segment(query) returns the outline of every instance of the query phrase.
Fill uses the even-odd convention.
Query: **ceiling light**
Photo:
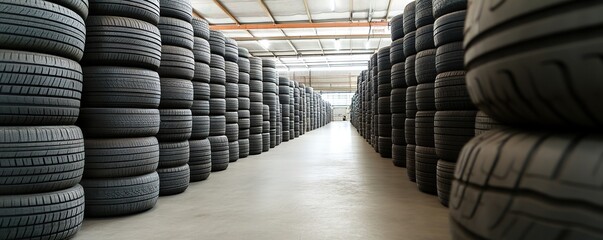
[[[336,3],[335,1],[337,0],[331,0],[331,11],[334,12],[335,11]]]
[[[264,39],[263,40],[259,40],[259,43],[263,48],[268,49],[270,46],[270,42],[268,40]]]

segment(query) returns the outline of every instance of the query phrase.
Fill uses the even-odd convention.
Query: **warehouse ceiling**
[[[276,58],[278,67],[281,73],[313,87],[318,90],[329,91],[356,91],[356,77],[360,71],[366,69],[367,62],[372,54],[381,47],[388,46],[391,42],[388,21],[393,17],[402,13],[404,6],[412,0],[192,0],[196,15],[207,20],[213,29],[222,31],[227,36],[236,40],[240,46],[249,49],[252,55],[265,58]]]

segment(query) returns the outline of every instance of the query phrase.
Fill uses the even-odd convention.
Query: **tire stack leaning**
[[[226,135],[226,77],[225,66],[226,40],[224,36],[221,32],[210,30],[210,48],[211,52],[210,69],[210,137],[208,137],[211,147],[211,151],[212,171],[222,171],[227,169],[230,160],[229,153],[229,140]]]
[[[225,115],[226,123],[226,136],[229,142],[229,162],[236,162],[239,158],[239,123],[238,125],[239,117],[239,88],[238,84],[239,80],[239,69],[238,62],[239,54],[238,45],[235,40],[226,37],[225,42],[225,53],[226,93],[226,111]]]
[[[158,70],[161,80],[161,93],[160,114],[161,124],[157,136],[160,146],[160,153],[159,166],[157,170],[160,180],[160,195],[170,195],[184,192],[188,187],[190,180],[190,169],[188,163],[190,156],[190,147],[188,141],[192,134],[192,113],[190,109],[193,103],[194,93],[192,80],[195,72],[195,60],[193,52],[194,46],[194,36],[191,15],[181,13],[192,9],[189,1],[183,1],[179,4],[166,0],[161,0],[161,16],[158,26],[161,33],[162,47],[161,64]]]
[[[261,58],[254,57],[250,57],[250,80],[249,84],[250,92],[250,132],[249,141],[250,149],[249,151],[250,155],[262,154],[263,142],[262,138],[263,126],[263,85],[262,80],[263,76],[262,71],[262,62]]]
[[[443,206],[448,206],[451,185],[458,156],[462,148],[469,140],[475,136],[475,122],[477,115],[477,111],[470,98],[465,83],[465,75],[463,59],[464,52],[463,47],[463,29],[466,12],[461,6],[448,1],[434,0],[433,5],[434,19],[434,43],[436,47],[436,70],[438,74],[435,81],[435,102],[437,110],[434,123],[435,143],[436,153],[439,159],[437,166],[437,185],[438,197]]]
[[[84,169],[84,136],[81,129],[74,125],[80,113],[80,108],[83,77],[82,68],[78,62],[82,59],[86,40],[86,29],[85,20],[88,14],[87,1],[32,1],[13,0],[0,3],[0,88],[0,114],[0,142],[2,146],[0,168],[0,239],[69,239],[80,229],[84,215],[84,189],[79,185]]]
[[[281,107],[282,119],[282,138],[283,142],[287,142],[291,139],[289,128],[290,119],[289,111],[290,107],[289,101],[290,103],[289,88],[289,79],[286,77],[279,77],[279,98],[282,108]]]
[[[601,170],[603,114],[600,106],[602,89],[600,56],[603,45],[600,33],[592,34],[603,25],[600,14],[603,10],[603,1],[571,1],[567,2],[541,1],[533,5],[520,0],[497,1],[496,7],[472,3],[468,5],[464,39],[467,88],[473,103],[483,112],[509,127],[505,129],[492,130],[475,137],[464,146],[459,156],[450,198],[451,231],[453,239],[603,239],[603,209],[602,184],[603,174]]]
[[[250,55],[247,49],[239,47],[238,49],[239,59],[238,57],[239,75],[239,79],[238,86],[239,90],[238,99],[239,108],[238,113],[239,121],[238,119],[239,129],[239,158],[245,158],[249,156],[250,142],[249,143],[250,129],[250,92],[250,88],[249,84],[250,80],[250,62],[249,57]]]
[[[294,131],[295,137],[298,137],[302,135],[301,128],[301,99],[301,91],[299,82],[295,81],[294,84],[295,84],[294,93],[294,122]]]
[[[269,120],[270,124],[269,129],[270,140],[269,144],[270,148],[274,148],[276,145],[276,109],[279,104],[278,101],[278,84],[277,86],[279,80],[278,73],[276,70],[276,64],[275,60],[271,59],[262,59],[263,73],[263,100],[264,104],[269,106]]]
[[[85,176],[81,183],[85,191],[87,217],[104,217],[131,214],[147,210],[155,205],[160,190],[159,177],[156,171],[160,157],[160,151],[156,135],[159,131],[160,121],[159,107],[161,92],[161,82],[157,71],[161,61],[161,36],[158,28],[160,7],[159,1],[149,1],[138,6],[132,6],[119,1],[100,1],[90,1],[91,16],[87,20],[87,40],[83,64],[88,65],[84,69],[84,83],[82,109],[78,122],[86,137],[85,146],[86,155]]]
[[[391,82],[391,73],[390,52],[391,46],[381,48],[378,52],[378,79],[379,83],[378,90],[378,110],[379,114],[378,131],[379,136],[378,143],[380,156],[386,158],[392,158],[392,141],[391,137],[392,131],[392,118],[390,106]]]
[[[400,167],[406,167],[406,146],[404,125],[406,117],[406,95],[405,68],[404,40],[403,15],[401,14],[392,19],[392,42],[390,52],[391,74],[391,86],[390,103],[392,131],[391,133],[392,145],[392,156],[394,165]]]
[[[210,36],[208,23],[204,20],[194,18],[192,22],[194,34],[194,47],[193,51],[195,58],[195,72],[193,80],[193,87],[194,91],[193,104],[191,108],[193,119],[192,133],[189,142],[189,154],[190,182],[201,181],[207,179],[211,172],[211,146],[209,141],[210,121],[209,113],[210,88],[210,67],[211,53],[209,41]]]
[[[415,154],[415,170],[417,185],[420,191],[431,194],[437,194],[436,173],[438,159],[435,149],[434,131],[435,105],[434,88],[436,75],[435,62],[435,57],[436,51],[433,39],[433,27],[432,0],[417,0],[415,3],[415,24],[416,28],[415,37],[415,49],[417,53],[415,57],[415,76],[417,84],[415,95],[417,110],[415,118],[415,141],[416,145]]]

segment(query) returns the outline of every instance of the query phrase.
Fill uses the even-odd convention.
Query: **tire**
[[[125,3],[119,0],[88,0],[90,3],[90,11],[91,15],[105,15],[125,17],[132,18],[148,22],[154,25],[158,25],[160,18],[160,5],[159,0],[136,0]]]
[[[437,165],[438,159],[434,148],[432,147],[417,146],[415,150],[415,166],[416,180],[419,191],[430,194],[437,195]]]
[[[437,111],[456,110],[471,110],[476,109],[471,100],[465,84],[465,71],[454,71],[440,74],[437,75],[435,83],[435,103]]]
[[[210,100],[194,100],[193,102],[193,106],[191,107],[191,111],[194,117],[195,116],[209,116],[210,114]]]
[[[144,175],[131,177],[119,178],[84,179],[81,183],[85,191],[85,200],[86,204],[85,213],[86,217],[103,217],[127,215],[145,211],[154,207],[158,198],[159,190],[159,178],[158,173],[155,172]]]
[[[250,146],[249,139],[239,139],[239,158],[245,158],[249,156]]]
[[[193,18],[191,23],[192,23],[193,28],[195,37],[199,37],[209,41],[210,37],[209,25],[208,22],[202,19],[197,18]]]
[[[276,61],[272,59],[262,59],[262,64],[263,68],[270,68],[275,69],[276,67]]]
[[[210,64],[209,64],[212,69],[217,69],[224,70],[225,68],[225,61],[223,56],[213,53],[211,53],[210,60]],[[211,47],[211,42],[210,45]],[[224,74],[225,76],[225,73]]]
[[[406,118],[405,123],[405,140],[407,144],[411,144],[413,145],[416,143],[415,138],[415,119],[413,118]]]
[[[78,117],[83,80],[81,67],[77,62],[64,58],[43,54],[6,50],[0,50],[0,102],[1,106],[0,111],[0,125],[53,125],[74,124]]]
[[[252,155],[257,155],[262,153],[262,145],[263,147],[262,138],[262,134],[251,134],[249,138],[249,154]]]
[[[49,2],[52,2],[68,8],[77,13],[84,19],[86,19],[88,15],[89,11],[89,5],[88,0],[49,0]]]
[[[98,66],[99,65],[140,67],[148,69],[155,70],[160,66],[162,55],[161,39],[159,30],[155,25],[139,20],[124,17],[104,16],[90,16],[86,22],[86,31],[87,29],[85,54],[82,60],[82,64]]]
[[[214,54],[224,57],[225,53],[225,37],[222,33],[218,31],[210,30],[210,41],[209,39],[210,45],[211,53]]]
[[[161,121],[159,132],[157,134],[157,139],[161,141],[183,141],[187,140],[191,137],[192,131],[192,112],[188,109],[160,109]]]
[[[162,17],[170,17],[177,18],[183,20],[187,22],[192,22],[192,15],[193,9],[190,0],[175,1],[169,0],[160,0],[160,7],[161,5],[160,11]]]
[[[592,171],[599,161],[601,154],[601,148],[593,147],[601,144],[600,135],[589,133],[579,133],[569,132],[557,134],[512,129],[489,131],[473,139],[464,147],[459,158],[451,191],[450,208],[453,235],[468,234],[474,238],[509,239],[528,239],[532,236],[546,236],[551,239],[559,238],[574,239],[600,239],[602,226],[592,219],[603,219],[601,211],[602,203],[596,179],[600,179],[601,171]],[[466,214],[469,208],[473,214]],[[569,204],[573,202],[581,204]]]
[[[239,132],[238,124],[234,123],[227,123],[225,127],[225,133],[226,137],[230,140],[228,141],[231,142],[238,140],[239,138],[238,134]]]
[[[193,79],[193,81],[198,82],[209,83],[211,78],[211,70],[209,65],[201,62],[195,62],[195,71]]]
[[[250,85],[250,92],[253,93],[262,93],[263,91],[263,83],[260,81],[254,80],[250,80],[249,87]],[[255,102],[259,102],[260,101],[255,101]],[[258,96],[262,96],[261,94]],[[261,101],[263,101],[263,97],[262,99]],[[251,94],[250,97],[251,99]]]
[[[146,137],[142,138],[123,138],[101,139],[86,139],[85,143],[86,155],[86,162],[85,166],[84,177],[89,178],[116,178],[142,175],[154,172],[157,168],[160,156],[160,151],[158,142],[155,137]]]
[[[211,60],[210,45],[208,41],[204,39],[199,37],[195,37],[194,40],[193,50],[194,58],[196,62],[201,62],[206,64],[210,64]]]
[[[238,84],[234,83],[227,82],[225,86],[226,95],[224,96],[227,98],[238,98],[239,94],[239,91]]]
[[[441,204],[447,207],[449,203],[452,181],[454,179],[454,175],[456,163],[449,162],[441,160],[440,159],[437,163],[436,176],[437,184],[437,192],[438,198]]]
[[[463,146],[471,139],[475,136],[475,123],[477,112],[476,110],[472,111],[437,111],[434,120],[434,132],[436,153],[440,159],[450,162],[456,162],[459,154]]]
[[[394,129],[399,129],[404,130],[405,126],[405,122],[406,118],[405,114],[392,114],[391,117],[391,127]],[[401,136],[402,140],[403,142],[404,140],[404,136]],[[404,132],[401,133],[404,134]]]
[[[406,88],[395,88],[397,89],[392,89],[390,99],[390,110],[392,114],[401,114],[405,115],[406,109],[406,105],[405,107],[406,101]]]
[[[239,157],[239,144],[238,139],[237,141],[233,141],[229,142],[229,162],[234,162],[238,161]]]
[[[184,21],[176,18],[166,17],[161,16],[160,20],[158,25],[157,25],[161,33],[162,45],[168,45],[181,47],[186,49],[193,50],[194,41],[193,28],[191,21]]]
[[[391,71],[390,76],[391,74],[391,87],[395,89],[402,88],[406,88],[407,86],[405,79],[405,62],[403,61],[401,62],[393,65]]]
[[[83,134],[77,126],[41,126],[39,127],[0,127],[1,142],[3,147],[0,155],[4,160],[0,164],[0,194],[5,195],[28,194],[61,190],[75,186],[81,179],[84,168],[84,147]]]
[[[212,67],[211,69],[210,67],[210,83],[216,84],[225,85],[226,81],[226,74],[224,70]]]
[[[188,80],[192,80],[195,72],[194,68],[195,66],[194,55],[192,51],[188,49],[180,47],[175,46],[163,45],[162,48],[161,61],[161,65],[158,70],[159,75],[163,78],[179,78]]]
[[[391,19],[390,21],[391,25],[391,37],[392,41],[396,41],[401,39],[404,37],[403,20],[403,14],[399,14]]]
[[[376,95],[380,98],[383,97],[389,97],[391,95],[391,91],[392,89],[391,84],[387,83],[389,84],[380,84],[378,87],[378,95]]]
[[[230,38],[225,38],[225,55],[224,55],[226,60],[232,62],[236,64],[238,61],[238,45],[236,41]]]
[[[407,56],[405,63],[405,79],[407,86],[412,87],[410,86],[414,86],[418,85],[415,73],[415,67],[416,55],[412,55],[408,57]]]
[[[379,97],[378,102],[378,109],[377,109],[379,114],[391,114],[390,109],[390,97]]]
[[[226,131],[226,120],[224,115],[219,115],[221,116],[210,116],[210,136],[221,136],[225,135]]]
[[[77,123],[82,129],[87,138],[107,138],[130,137],[144,137],[153,136],[157,134],[159,130],[160,121],[159,110],[155,109],[116,108],[82,108],[80,116]]]
[[[159,195],[162,196],[173,195],[178,194],[184,192],[188,188],[190,180],[190,169],[188,164],[180,166],[171,168],[161,168],[157,170],[159,176],[160,182],[160,188]]]
[[[416,88],[416,92],[415,96],[417,109],[419,111],[429,111],[436,110],[435,105],[434,87],[435,83],[423,83],[418,85]]]
[[[415,10],[416,8],[415,1],[412,1],[405,6],[403,13],[404,13],[403,18],[403,26],[404,32],[406,35],[416,30],[415,17]]]
[[[415,70],[416,80],[418,84],[425,83],[434,83],[437,75],[436,68],[436,49],[425,50],[420,52],[416,55],[415,66]],[[407,80],[408,82],[408,77]]]
[[[415,24],[417,29],[418,29],[423,26],[425,26],[434,22],[432,0],[416,0],[415,3],[416,7],[415,8]]]
[[[416,52],[420,52],[429,49],[433,49],[435,48],[433,31],[434,27],[433,23],[419,28],[416,30],[415,49]]]
[[[389,45],[378,50],[378,69],[379,73],[384,72],[391,72],[389,71],[385,71],[391,69],[390,56],[391,47]]]
[[[239,108],[238,101],[239,103],[238,98],[226,98],[226,111],[229,112],[237,112]]]
[[[163,89],[157,72],[139,68],[107,66],[99,66],[95,67],[85,67],[83,70],[86,81],[83,87],[83,93],[82,105],[85,107],[105,107],[128,108],[157,108],[159,105]]]
[[[193,89],[194,94],[193,99],[196,100],[210,100],[211,98],[211,89],[210,84],[202,82],[194,82],[192,83],[194,91]]]
[[[211,145],[208,139],[201,140],[195,140],[189,141],[190,147],[190,158],[189,162],[190,174],[190,181],[194,182],[206,180],[210,176],[211,170]]]
[[[391,158],[392,156],[392,144],[391,137],[385,137],[379,136],[379,140],[378,138],[379,144],[379,152],[381,157],[384,158]]]
[[[210,133],[210,117],[208,116],[197,116],[193,115],[192,119],[193,123],[191,138],[189,138],[193,140],[204,139],[208,137]]]
[[[249,85],[250,80],[250,76],[249,73],[239,72],[239,84],[248,85]]]
[[[194,95],[193,83],[191,81],[187,80],[172,78],[161,78],[161,99],[160,108],[169,109],[167,108],[178,109],[190,109],[193,103]]]
[[[181,166],[188,163],[190,156],[190,148],[189,141],[185,140],[186,141],[170,142],[159,142],[159,161],[158,168],[169,168]]]
[[[433,0],[433,14],[436,19],[440,18],[446,14],[457,11],[459,11],[467,9],[467,0]]]
[[[405,106],[406,112],[406,117],[409,118],[415,118],[416,112],[417,114],[416,95],[416,91],[417,87],[413,86],[407,88],[406,95],[406,108]]]
[[[239,59],[244,58],[249,59],[251,56],[248,49],[240,47],[238,47],[238,51]]]
[[[488,115],[481,111],[478,111],[475,122],[475,136],[481,135],[482,134],[490,130],[504,128],[504,126],[495,120],[489,117]]]
[[[69,239],[79,231],[84,217],[84,189],[79,185],[74,186],[63,190],[26,195],[8,195],[0,196],[0,219],[2,231],[0,231],[0,239]]]
[[[418,111],[416,115],[415,122],[415,141],[417,146],[431,147],[435,147],[434,132],[434,123],[435,111]]]
[[[236,62],[227,61],[226,60],[225,65],[226,83],[233,83],[237,84],[239,81],[239,70],[238,66]]]
[[[437,73],[442,73],[452,71],[460,71],[464,70],[463,58],[464,52],[462,42],[455,42],[451,43],[445,44],[437,48],[435,62],[436,60],[436,69]]]
[[[456,11],[442,16],[435,20],[434,25],[433,33],[434,43],[436,47],[438,47],[448,43],[463,41],[463,29],[467,12],[465,11]]]
[[[416,180],[415,161],[415,153],[416,145],[408,144],[406,148],[406,163],[407,175],[410,181],[415,182]]]
[[[249,99],[249,95],[250,91],[249,86],[248,84],[241,84],[239,83],[238,85],[239,93],[238,95],[239,99]]]
[[[210,92],[210,100],[212,99],[221,100],[225,100],[226,96],[226,86],[223,84],[219,84],[211,83],[209,84]]]
[[[262,81],[263,77],[262,68],[262,63],[260,58],[255,57],[251,57],[249,58],[250,62],[250,80]]]
[[[262,152],[268,152],[270,148],[271,141],[270,140],[270,134],[268,133],[262,133]]]
[[[83,19],[75,12],[63,6],[40,0],[21,1],[23,0],[5,0],[0,5],[0,41],[3,49],[20,50],[50,54],[68,58],[75,61],[81,60],[84,53],[84,49],[86,38],[86,27]]]
[[[210,136],[208,138],[210,142],[212,151],[211,155],[212,167],[212,172],[218,171],[222,171],[227,169],[229,162],[229,150],[228,139],[224,136]]]
[[[406,166],[406,145],[394,145],[396,144],[392,145],[392,157],[394,166],[405,168]]]

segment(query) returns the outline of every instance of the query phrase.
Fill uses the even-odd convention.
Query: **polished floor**
[[[414,183],[407,180],[405,169],[394,167],[390,159],[381,159],[348,122],[334,122],[326,126],[308,133],[290,142],[286,142],[264,154],[243,159],[230,165],[226,171],[213,173],[208,180],[192,184],[185,193],[173,196],[161,197],[154,209],[140,214],[118,218],[86,219],[82,228],[75,238],[80,240],[109,239],[147,240],[156,239],[212,239],[259,239],[263,240],[314,239],[382,239],[386,240],[395,239],[419,240],[424,239],[449,239],[447,208],[440,205],[436,197],[419,192]]]

